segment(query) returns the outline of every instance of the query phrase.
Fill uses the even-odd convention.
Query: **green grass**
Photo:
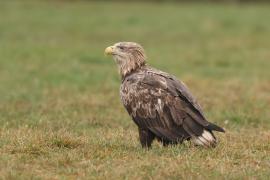
[[[191,4],[173,4],[84,2],[22,1],[0,1],[0,149],[0,179],[97,179],[162,179],[166,178],[177,179],[199,179],[203,178],[228,179],[267,179],[270,175],[270,34],[270,6],[263,4],[236,5],[230,4],[217,5]],[[137,128],[125,111],[120,102],[119,93],[120,78],[113,60],[102,55],[105,47],[119,41],[133,41],[141,43],[146,49],[149,64],[175,75],[188,85],[202,106],[209,120],[226,128],[226,134],[217,134],[220,144],[214,149],[199,148],[187,143],[181,145],[164,148],[156,142],[150,152],[141,149],[138,139]]]

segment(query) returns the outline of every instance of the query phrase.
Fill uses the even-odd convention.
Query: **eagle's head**
[[[141,45],[138,44],[133,42],[121,42],[117,43],[112,46],[107,47],[105,50],[105,54],[110,55],[112,55],[118,66],[121,76],[124,77],[128,74],[134,70],[141,67],[141,66],[145,65],[146,56],[145,55],[144,50]]]

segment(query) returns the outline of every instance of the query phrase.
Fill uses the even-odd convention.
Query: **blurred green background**
[[[21,125],[27,123],[36,125],[42,116],[40,107],[47,101],[59,99],[65,101],[76,101],[77,96],[84,94],[105,104],[110,108],[103,108],[102,113],[112,110],[117,114],[116,110],[120,108],[118,94],[120,82],[117,72],[116,66],[112,60],[103,56],[104,48],[119,41],[134,41],[143,45],[148,55],[148,63],[162,70],[172,73],[187,83],[200,100],[212,103],[207,112],[217,113],[217,107],[220,112],[214,120],[234,119],[233,123],[250,120],[256,124],[268,120],[267,112],[268,96],[259,99],[263,92],[258,92],[257,87],[261,91],[267,91],[270,74],[269,50],[270,44],[270,20],[269,6],[265,5],[225,4],[226,5],[193,4],[125,3],[89,2],[46,2],[36,1],[23,3],[19,1],[6,2],[2,1],[0,13],[1,43],[0,78],[1,84],[0,88],[2,109],[1,124]],[[260,117],[254,117],[254,108],[260,108]],[[241,112],[234,112],[238,110],[245,111],[247,117],[241,119]],[[14,107],[18,103],[22,103],[25,108],[18,108]],[[84,110],[96,112],[91,108],[99,108],[95,106]],[[113,108],[112,104],[117,104],[117,108]],[[8,108],[17,108],[15,112]],[[103,99],[97,99],[100,94]],[[239,104],[233,100],[240,100]],[[26,120],[26,116],[32,120]]]
[[[61,163],[56,165],[52,175],[43,166],[30,172],[22,172],[25,163],[39,167],[43,154],[37,157],[32,154],[32,146],[42,152],[45,151],[50,157],[48,161],[59,161],[54,159],[61,154],[70,155],[68,149],[55,150],[59,146],[45,149],[49,130],[53,137],[58,136],[63,130],[71,134],[68,139],[82,135],[88,138],[83,147],[99,149],[100,152],[109,146],[112,152],[126,153],[134,156],[132,148],[139,152],[137,156],[154,161],[165,151],[157,145],[149,155],[140,149],[137,139],[136,127],[122,107],[119,96],[120,79],[113,59],[104,57],[103,52],[106,47],[120,41],[132,41],[140,43],[146,50],[149,64],[157,68],[175,75],[187,84],[202,106],[209,120],[227,128],[227,136],[221,135],[221,149],[217,149],[213,162],[226,152],[231,153],[230,149],[224,150],[226,142],[235,137],[233,152],[241,154],[242,145],[236,144],[254,138],[260,140],[261,136],[256,138],[256,132],[265,132],[266,143],[252,148],[259,153],[247,158],[265,160],[264,153],[269,152],[270,102],[270,22],[270,4],[240,3],[220,3],[134,2],[76,1],[0,1],[0,115],[1,137],[0,141],[2,165],[3,169],[0,173],[3,177],[20,177],[67,178],[71,174],[85,170],[86,177],[118,177],[113,169],[109,171],[101,171],[114,164],[115,159],[125,161],[122,157],[106,155],[109,159],[102,159],[99,153],[90,158],[96,165],[83,167],[75,164],[83,158],[72,154],[69,164],[63,163],[65,168],[71,168],[73,172],[61,169]],[[221,160],[220,166],[229,167],[223,171],[217,167],[208,168],[199,163],[205,159],[204,149],[202,153],[192,149],[200,155],[194,161],[186,160],[183,166],[176,168],[174,172],[184,172],[194,178],[228,176],[232,167],[240,169],[232,173],[231,177],[243,177],[249,175],[269,175],[269,160],[260,166],[263,169],[257,169],[250,165],[250,159],[241,161],[246,163],[245,167],[234,167],[235,159]],[[144,174],[133,174],[127,170],[119,177],[154,177],[161,178],[168,177],[166,172],[161,172],[149,165],[149,169],[141,168],[138,162],[129,166],[139,170]],[[164,167],[173,161],[180,147],[171,147],[170,153],[164,155],[173,158],[163,163]],[[13,138],[17,134],[26,138],[35,137],[39,134],[45,134],[39,139],[34,139],[21,144],[24,140]],[[195,174],[188,164],[193,164],[201,174]],[[100,164],[106,163],[99,172],[95,168]],[[201,176],[205,170],[213,173],[205,176]],[[11,148],[23,150],[14,154]],[[49,175],[45,177],[38,175],[39,171]],[[184,153],[189,154],[189,148],[184,149]],[[45,145],[34,146],[44,141]],[[248,131],[251,137],[245,137]],[[25,162],[24,157],[30,160]],[[205,154],[210,158],[211,154]],[[52,150],[55,154],[50,155]],[[55,135],[52,133],[61,132]]]

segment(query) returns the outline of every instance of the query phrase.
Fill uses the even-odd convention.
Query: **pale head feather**
[[[115,44],[114,43],[112,55],[118,66],[119,72],[120,73],[122,77],[124,77],[128,74],[134,70],[141,67],[141,66],[145,65],[146,61],[146,56],[144,50],[141,45],[138,44],[133,42],[120,42]]]

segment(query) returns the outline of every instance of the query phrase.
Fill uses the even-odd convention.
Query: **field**
[[[0,157],[0,179],[155,179],[210,179],[268,179],[270,175],[270,31],[270,5],[264,4],[257,5],[217,4],[122,3],[71,1],[14,1],[0,1]],[[175,75],[187,84],[202,106],[209,120],[227,129],[225,134],[216,133],[220,144],[214,149],[198,148],[189,143],[164,148],[156,141],[150,151],[142,150],[138,140],[137,128],[121,105],[119,94],[120,78],[113,60],[103,55],[105,47],[119,41],[135,41],[143,45],[147,53],[148,63],[155,67]]]

